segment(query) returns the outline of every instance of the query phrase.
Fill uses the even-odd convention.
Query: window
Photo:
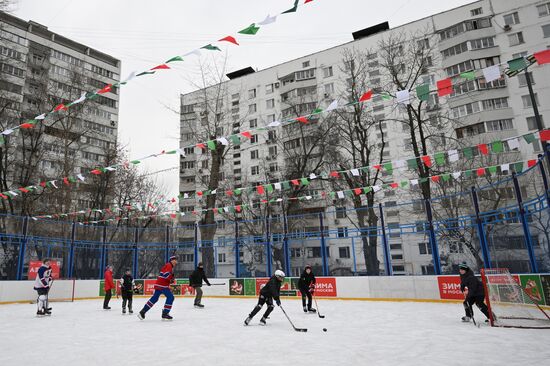
[[[419,254],[424,255],[429,254],[431,255],[432,253],[432,249],[430,244],[425,242],[423,243],[418,243],[419,249]]]
[[[231,99],[234,100],[238,100],[240,97],[240,93],[235,93],[231,95]]]
[[[510,46],[514,46],[525,43],[522,32],[518,32],[508,36],[509,40],[509,44]]]
[[[503,17],[505,26],[506,25],[511,25],[518,24],[520,23],[519,16],[517,12],[513,12],[515,13],[508,14]]]
[[[459,118],[476,113],[480,111],[480,107],[479,102],[472,102],[474,103],[469,103],[458,107],[452,108],[452,111],[454,118]]]
[[[258,141],[258,135],[256,134],[254,135],[252,135],[250,141],[251,144],[257,143]]]
[[[528,86],[527,85],[527,78],[525,73],[521,73],[517,75],[517,77],[519,82],[519,86],[522,87]],[[532,84],[536,84],[535,83],[532,72],[528,72],[529,78]]]
[[[184,169],[193,169],[195,166],[195,161],[184,161],[182,162],[181,163],[181,168]]]
[[[350,251],[350,247],[340,247],[339,250],[339,257],[342,258],[351,258]]]
[[[257,126],[257,119],[251,119],[250,121],[249,119],[249,124],[250,128],[256,128]]]
[[[550,2],[540,5],[537,6],[537,9],[539,17],[542,17],[550,15]]]
[[[307,70],[301,71],[295,73],[295,80],[297,81],[310,79],[315,78],[315,69],[311,69]]]
[[[80,67],[84,65],[83,61],[79,59],[69,55],[56,50],[52,50],[51,56],[55,58],[64,61],[73,65],[78,66]]]
[[[542,27],[543,33],[543,37],[546,38],[550,37],[550,24],[546,24],[548,25],[543,25]]]
[[[265,88],[266,94],[270,94],[274,92],[274,86],[273,84],[269,84],[265,86]]]
[[[309,67],[310,65],[310,61],[306,61],[302,63],[302,67],[305,68]]]
[[[255,89],[250,89],[248,92],[249,99],[253,99],[256,98],[256,89],[254,88]]]
[[[390,244],[390,250],[402,250],[402,244]]]
[[[194,254],[181,254],[182,259],[180,260],[183,262],[194,262]],[[189,212],[193,211],[193,209],[192,208]]]
[[[485,127],[485,123],[481,122],[482,123],[479,123],[464,127],[456,129],[455,131],[458,139],[462,139],[462,138],[474,136],[485,133],[486,132]]]
[[[449,48],[442,51],[443,58],[446,58],[463,53],[468,51],[468,44],[466,41],[455,46]]]
[[[472,50],[475,50],[488,48],[496,46],[495,45],[495,38],[494,36],[492,37],[487,37],[474,40],[470,41],[470,46]]]
[[[218,263],[226,263],[226,253],[218,253]]]
[[[290,248],[290,254],[291,258],[300,258],[301,256],[301,248]]]
[[[526,118],[527,124],[529,130],[538,130],[538,129],[535,117],[533,115],[532,117],[528,117]],[[540,116],[541,121],[544,126],[543,118],[544,117]]]
[[[445,69],[448,76],[451,77],[462,73],[468,71],[474,70],[474,66],[472,61],[470,60],[469,60],[456,65],[454,65]]]
[[[488,84],[484,78],[482,78],[478,79],[477,82],[479,90],[485,90],[490,89],[501,88],[506,87],[506,79],[503,77],[500,78],[489,83]]]
[[[287,150],[294,149],[301,146],[301,141],[300,137],[295,139],[284,142],[284,149]]]
[[[421,49],[429,49],[430,45],[429,39],[427,38],[423,38],[425,39],[419,40],[417,42],[418,48]]]
[[[311,248],[307,248],[307,254],[308,258],[321,258],[321,252],[322,254],[321,247],[309,247]],[[326,256],[329,257],[329,247],[326,247]]]
[[[252,166],[251,169],[251,175],[259,175],[259,166]]]
[[[480,8],[476,8],[471,10],[470,11],[472,17],[477,16],[483,14],[483,10],[480,6]]]
[[[531,108],[532,106],[530,95],[525,95],[523,96],[522,97],[523,107],[526,108]],[[540,104],[538,99],[538,95],[536,92],[535,95],[535,100],[538,107]]]
[[[277,155],[277,146],[270,146],[268,150],[270,156],[272,157],[276,157]]]
[[[323,72],[324,78],[332,77],[333,75],[333,70],[332,66],[327,67],[323,68]]]
[[[275,104],[275,103],[274,99],[268,99],[270,100],[266,100],[266,108],[269,109],[270,109],[274,108]]]
[[[490,121],[486,122],[487,131],[491,132],[492,131],[498,131],[511,130],[514,128],[513,124],[512,119],[500,119],[502,120],[498,120]]]
[[[325,94],[329,94],[329,95],[334,93],[334,85],[333,83],[329,83],[324,85]]]
[[[257,109],[256,104],[250,104],[249,107],[249,111],[247,112],[251,113],[249,114],[256,113]]]
[[[95,73],[112,79],[114,78],[114,74],[113,72],[97,66],[95,65],[91,65],[91,71]]]
[[[508,99],[509,98],[505,97],[503,98],[499,98],[484,100],[482,102],[483,106],[483,110],[494,110],[499,109],[508,108]]]
[[[337,228],[337,237],[339,238],[343,238],[348,236],[348,231],[347,227],[341,227]]]
[[[25,55],[20,52],[17,51],[3,46],[1,46],[1,54],[4,56],[12,58],[18,60],[24,61],[25,59]]]
[[[1,66],[1,71],[8,74],[22,78],[24,75],[24,70],[22,69],[17,68],[8,64],[2,63]]]
[[[278,170],[278,164],[276,163],[270,163],[269,165],[269,169],[270,173],[274,173],[278,172],[279,168]]]
[[[342,219],[347,217],[347,212],[345,207],[336,207],[336,218],[338,219]]]
[[[421,265],[422,275],[433,275],[435,274],[435,270],[433,265]]]
[[[194,113],[194,110],[195,104],[192,104],[188,105],[182,105],[181,108],[181,113],[183,114]]]
[[[440,32],[440,37],[442,41],[448,39],[452,38],[460,34],[473,30],[491,27],[491,22],[490,18],[482,18],[478,19],[469,20],[465,21],[452,26]]]
[[[276,142],[274,141],[278,138],[277,137],[276,131],[268,131],[268,140],[266,141],[271,142]]]
[[[251,159],[254,160],[259,158],[259,150],[253,150],[249,153],[251,153]]]

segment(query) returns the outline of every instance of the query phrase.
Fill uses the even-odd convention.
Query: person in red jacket
[[[174,278],[173,270],[178,261],[176,256],[169,257],[169,262],[162,267],[155,283],[153,296],[149,299],[142,309],[138,314],[139,319],[144,320],[146,312],[150,310],[158,300],[161,294],[165,295],[166,299],[162,314],[162,319],[169,320],[174,318],[168,314],[171,310],[174,299],[174,296],[171,291],[170,286]]]
[[[105,295],[103,307],[104,310],[110,310],[109,303],[110,300],[112,295],[112,291],[115,287],[113,279],[113,274],[112,269],[114,268],[110,265],[107,265],[104,275],[104,285]]]

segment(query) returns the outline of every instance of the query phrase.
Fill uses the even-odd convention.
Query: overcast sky
[[[242,29],[265,18],[267,14],[274,14],[291,7],[293,0],[175,0],[168,1],[132,0],[99,0],[89,1],[67,0],[19,0],[12,13],[25,20],[32,20],[44,25],[53,31],[118,58],[122,61],[122,79],[133,71],[142,71],[163,62],[173,56],[180,55]],[[253,37],[240,37],[241,47],[228,46],[228,70],[232,71],[248,66],[263,69],[285,61],[347,42],[353,38],[350,33],[387,20],[392,28],[414,20],[472,2],[468,0],[389,0],[383,1],[361,0],[314,0],[309,4],[299,7],[298,12],[279,18],[277,22],[263,28]],[[197,60],[189,56],[174,69],[136,80],[121,88],[119,122],[119,141],[127,145],[133,159],[163,150],[178,148],[179,116],[167,107],[179,110],[179,95],[194,90],[189,80],[197,69]],[[151,172],[178,166],[178,159],[174,154],[145,161],[141,168]],[[154,175],[174,196],[178,191],[178,169]]]

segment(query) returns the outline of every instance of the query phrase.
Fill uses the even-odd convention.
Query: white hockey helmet
[[[284,272],[280,270],[276,270],[274,274],[277,277],[283,278],[285,277],[285,273]]]

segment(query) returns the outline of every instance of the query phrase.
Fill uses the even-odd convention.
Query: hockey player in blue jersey
[[[35,281],[34,289],[37,291],[38,295],[37,304],[38,308],[37,313],[38,316],[47,315],[51,315],[51,308],[48,307],[48,293],[51,286],[52,280],[51,274],[52,270],[50,266],[50,259],[44,259],[40,268],[38,269]]]

